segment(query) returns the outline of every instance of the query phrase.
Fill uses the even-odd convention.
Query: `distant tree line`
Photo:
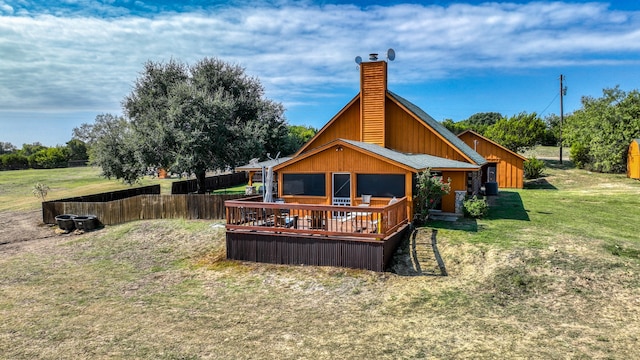
[[[603,89],[603,96],[598,98],[587,96],[581,98],[581,108],[571,114],[565,115],[563,125],[559,116],[554,114],[549,115],[542,119],[535,113],[521,113],[508,118],[497,112],[478,113],[465,120],[455,122],[449,118],[442,122],[445,127],[457,134],[467,130],[472,130],[514,151],[519,152],[538,145],[555,146],[562,145],[569,148],[571,158],[577,167],[599,172],[616,173],[625,173],[627,166],[627,155],[628,147],[634,139],[640,138],[640,92],[636,90],[626,92],[617,87]]]
[[[454,133],[458,134],[468,130],[471,130],[492,140],[502,145],[515,152],[521,152],[538,145],[554,146],[559,144],[559,131],[558,127],[560,118],[552,114],[542,119],[535,113],[530,113],[523,112],[508,118],[497,112],[486,112],[484,113],[477,113],[465,120],[455,122],[451,119],[447,119],[442,122],[444,126]]]
[[[60,168],[67,167],[74,162],[82,164],[88,160],[87,148],[83,141],[72,139],[63,146],[47,147],[38,142],[30,144],[23,144],[21,149],[8,142],[0,142],[0,170],[43,169]]]

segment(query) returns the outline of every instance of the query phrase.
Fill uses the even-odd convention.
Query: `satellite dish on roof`
[[[361,64],[362,60],[361,56],[356,56],[355,59],[355,63],[359,65]]]
[[[395,51],[391,48],[390,47],[387,51],[387,58],[389,61],[393,61],[395,58]]]

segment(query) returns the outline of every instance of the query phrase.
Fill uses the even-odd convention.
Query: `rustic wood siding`
[[[305,146],[308,151],[326,144],[338,138],[346,139],[350,140],[361,141],[360,132],[360,101],[357,99],[352,105],[347,108],[325,129],[310,141],[312,142]]]
[[[409,226],[405,226],[385,240],[359,240],[330,237],[308,236],[288,234],[267,234],[227,231],[226,238],[227,259],[280,264],[286,264],[320,266],[332,266],[364,269],[381,272],[385,270],[406,232]]]
[[[278,174],[289,173],[337,172],[380,173],[405,173],[406,171],[394,165],[372,156],[357,151],[345,146],[339,146],[343,150],[338,150],[338,146],[333,146],[312,156],[300,160],[287,166],[278,169]]]
[[[634,140],[630,145],[628,153],[627,174],[629,178],[640,179],[640,146],[637,140]]]
[[[344,146],[333,146],[323,151],[279,169],[278,174],[279,178],[278,181],[282,184],[282,176],[286,173],[326,173],[326,197],[290,196],[283,196],[280,187],[279,192],[279,196],[287,199],[287,202],[296,202],[308,204],[331,204],[332,183],[331,173],[351,173],[351,185],[352,203],[355,203],[356,191],[356,174],[360,173],[365,174],[405,174],[406,178],[406,194],[408,201],[408,213],[412,213],[412,185],[413,172],[399,167],[377,158],[360,152]]]
[[[444,171],[442,174],[445,180],[449,178],[451,179],[451,190],[449,194],[443,197],[442,202],[442,211],[451,213],[455,212],[455,191],[466,191],[467,187],[467,173],[463,171]]]
[[[379,145],[385,147],[385,104],[387,85],[387,64],[384,60],[378,62],[367,62],[361,64],[361,110],[362,118],[361,122],[362,136],[362,141]]]
[[[460,139],[481,155],[491,163],[496,163],[497,179],[499,188],[523,188],[524,184],[524,173],[523,169],[524,160],[520,157],[505,149],[471,132],[467,132],[460,135]]]
[[[439,137],[436,133],[421,120],[417,119],[408,113],[391,100],[387,99],[386,104],[386,113],[387,119],[385,128],[386,132],[386,143],[388,148],[407,153],[421,153],[459,161],[470,162],[450,145]]]

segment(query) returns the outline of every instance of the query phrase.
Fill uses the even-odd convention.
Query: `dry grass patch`
[[[225,260],[224,231],[215,222],[163,220],[133,222],[79,235],[56,236],[50,228],[40,228],[22,241],[5,240],[0,250],[0,352],[7,359],[53,358],[254,359],[331,359],[582,358],[633,358],[637,354],[640,296],[640,246],[629,219],[638,217],[637,183],[603,174],[591,174],[571,169],[551,169],[546,179],[555,189],[547,188],[504,192],[499,201],[505,207],[482,220],[461,222],[439,231],[438,243],[450,276],[408,276],[338,268],[260,264]],[[420,267],[436,275],[436,261],[427,259]],[[18,234],[36,225],[30,219],[21,223]],[[34,214],[6,212],[2,215],[25,217]],[[597,195],[582,195],[584,188],[596,189]],[[422,242],[428,243],[429,230],[421,230]],[[603,181],[616,186],[601,187]]]
[[[146,358],[280,358],[431,358],[560,357],[627,357],[634,354],[638,325],[637,318],[638,280],[633,276],[640,268],[632,259],[619,258],[588,246],[575,248],[570,245],[577,239],[566,239],[555,248],[506,250],[481,244],[451,242],[444,234],[439,240],[450,277],[402,275],[326,267],[284,266],[223,260],[224,232],[204,221],[160,221],[129,223],[78,236],[61,236],[1,258],[0,351],[9,358],[108,358],[119,357]]]

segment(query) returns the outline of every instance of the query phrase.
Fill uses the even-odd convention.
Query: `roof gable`
[[[309,157],[335,146],[344,146],[377,158],[384,161],[413,172],[423,171],[428,168],[439,170],[478,170],[479,166],[474,164],[453,160],[443,158],[425,154],[406,154],[382,147],[378,145],[358,141],[343,139],[336,139],[324,145],[310,150],[285,162],[279,164],[274,167],[276,171],[291,164]]]
[[[527,161],[528,159],[522,155],[515,152],[507,148],[496,142],[481,135],[474,131],[470,130],[466,130],[456,136],[461,139],[465,134],[469,134],[480,139],[489,143],[523,160],[523,161]]]
[[[390,91],[387,92],[389,98],[396,102],[412,114],[414,118],[420,121],[429,128],[444,141],[450,146],[470,161],[478,165],[482,165],[486,163],[486,159],[476,152],[439,122],[434,119],[418,106]]]
[[[354,107],[359,111],[359,106],[360,94],[358,94],[348,103],[328,122],[308,141],[292,156],[295,157],[307,151],[325,144],[317,144],[317,146],[312,146],[319,138],[329,131],[331,127],[335,126],[335,123],[339,121],[345,113],[346,113]],[[342,137],[346,137],[343,134]]]

